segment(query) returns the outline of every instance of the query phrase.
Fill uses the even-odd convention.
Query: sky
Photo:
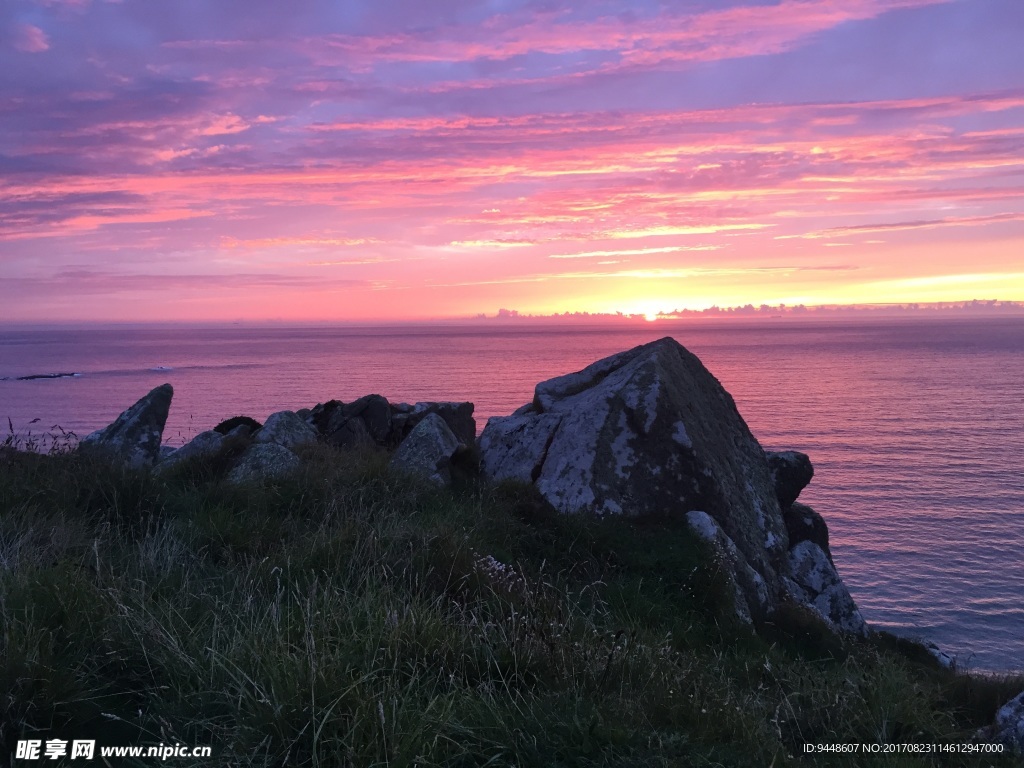
[[[0,322],[322,321],[460,318],[510,308],[524,313],[661,311],[763,303],[795,305],[1024,299],[1024,3],[1019,0],[695,0],[568,3],[561,0],[291,0],[5,0],[0,5]]]

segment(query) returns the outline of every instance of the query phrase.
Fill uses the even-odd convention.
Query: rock
[[[164,472],[186,460],[197,457],[208,458],[216,454],[221,448],[227,436],[215,430],[209,430],[200,433],[187,443],[165,458],[161,460],[158,466],[158,471]],[[239,425],[235,430],[244,430],[248,428],[244,425]]]
[[[717,557],[724,565],[726,578],[731,582],[734,592],[736,616],[749,625],[752,621],[752,615],[762,615],[770,611],[770,598],[764,579],[747,564],[734,543],[715,520],[703,511],[689,511],[686,516],[687,523],[696,534],[712,545]],[[752,597],[755,604],[750,605]]]
[[[795,502],[800,493],[810,482],[814,473],[813,467],[808,456],[803,453],[795,451],[785,451],[783,452],[766,452],[766,456],[771,473],[776,494],[780,505],[784,508]]]
[[[375,447],[375,442],[361,417],[352,417],[340,421],[340,425],[334,428],[326,437],[327,443],[339,449],[352,450],[357,450]]]
[[[316,430],[304,421],[295,413],[291,411],[280,411],[270,415],[264,425],[254,437],[256,443],[273,443],[289,449],[293,449],[316,442],[318,436]]]
[[[227,477],[228,482],[239,483],[269,479],[276,479],[287,475],[299,469],[301,461],[292,451],[276,443],[253,443],[240,457],[238,463],[229,473]]]
[[[1012,753],[1024,756],[1024,691],[999,709],[996,714],[995,721],[990,737],[991,741],[1006,745]]]
[[[164,444],[163,443],[160,447],[159,453],[157,461],[162,462],[164,461],[175,453],[177,449],[171,446]]]
[[[613,514],[684,517],[687,512],[701,509],[721,527],[745,560],[763,579],[772,598],[782,592],[776,569],[786,568],[787,535],[765,455],[736,409],[733,399],[695,357],[670,337],[595,362],[584,370],[537,384],[532,408],[521,409],[516,416],[490,418],[481,437],[481,461],[487,472],[508,476],[536,476],[535,486],[555,508],[565,513]],[[747,594],[747,603],[759,604],[757,594]],[[523,457],[524,465],[516,470],[517,455]]]
[[[562,418],[561,414],[552,413],[535,416],[512,416],[490,420],[480,439],[481,470],[484,475],[496,481],[512,479],[530,483],[538,479],[545,456]]]
[[[476,444],[476,423],[473,417],[474,407],[473,402],[457,402],[444,401],[440,402],[417,402],[405,420],[402,434],[407,435],[429,414],[436,414],[442,418],[460,442],[467,448]]]
[[[363,422],[369,435],[376,444],[385,445],[391,434],[391,411],[387,399],[377,393],[362,397],[347,405],[342,407],[341,412],[346,419],[360,418]]]
[[[921,644],[929,655],[941,666],[946,669],[955,670],[957,665],[956,659],[948,653],[943,651],[936,643],[922,639]]]
[[[236,416],[223,421],[214,427],[214,431],[226,435],[240,426],[245,426],[248,430],[248,434],[253,434],[261,429],[263,425],[253,418],[246,416]]]
[[[832,560],[829,544],[829,534],[827,524],[820,514],[808,506],[795,502],[783,510],[783,518],[786,526],[791,548],[802,541],[811,541],[823,550],[828,558]]]
[[[811,541],[802,541],[794,546],[789,553],[790,577],[784,580],[790,596],[814,609],[831,625],[843,632],[866,636],[867,626],[849,592],[836,571],[834,566],[821,547]]]
[[[397,470],[422,477],[432,484],[439,486],[447,485],[451,480],[451,461],[462,445],[442,417],[435,413],[430,413],[424,417],[401,443],[392,458],[391,465]]]
[[[326,436],[331,419],[345,404],[338,400],[330,400],[316,405],[309,412],[306,421],[312,425],[320,434]]]
[[[87,436],[80,442],[80,450],[87,454],[106,457],[135,469],[153,466],[159,458],[163,431],[166,423],[174,390],[170,384],[164,384],[154,389],[124,412],[110,425]]]

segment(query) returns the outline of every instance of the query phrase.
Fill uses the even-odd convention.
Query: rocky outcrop
[[[753,437],[728,394],[697,358],[669,337],[598,361],[581,371],[537,384],[533,403],[513,416],[489,419],[480,440],[483,470],[493,478],[530,475],[541,494],[558,510],[567,513],[684,517],[688,511],[702,510],[719,525],[745,560],[761,577],[773,601],[782,593],[776,569],[784,565],[788,539],[764,452]],[[747,593],[747,601],[756,607],[759,596]]]
[[[763,577],[752,568],[738,550],[735,544],[716,521],[703,511],[689,511],[686,516],[687,522],[692,530],[709,544],[715,553],[716,560],[724,566],[724,575],[733,590],[735,613],[745,623],[752,623],[752,615],[763,615],[771,611],[771,600]]]
[[[158,467],[161,472],[166,471],[188,459],[200,458],[204,459],[212,457],[220,450],[227,436],[215,430],[209,430],[198,434],[190,441],[161,459]],[[235,429],[245,429],[244,425]]]
[[[135,469],[152,467],[159,459],[162,436],[173,395],[173,389],[170,384],[164,384],[154,389],[125,411],[112,424],[87,436],[80,442],[80,449],[83,453],[98,456],[118,462]]]
[[[256,482],[284,477],[300,468],[301,462],[298,456],[287,448],[276,443],[254,443],[247,448],[231,471],[227,474],[227,481],[233,483]]]
[[[813,477],[814,471],[810,459],[806,454],[795,451],[784,451],[782,452],[766,452],[766,456],[771,473],[776,495],[783,508],[787,507],[796,501],[800,493],[810,482]]]
[[[994,725],[978,733],[979,737],[992,742],[1005,745],[1011,753],[1018,755],[1024,755],[1024,691],[999,709],[996,714]]]
[[[457,439],[467,447],[476,444],[476,423],[473,416],[474,404],[470,402],[440,401],[442,402],[418,402],[407,411],[401,424],[400,433],[403,437],[407,435],[425,418],[430,414],[435,414],[442,418]]]
[[[770,615],[781,601],[792,600],[808,606],[839,631],[863,635],[867,627],[831,562],[827,528],[818,513],[794,501],[814,474],[808,456],[794,451],[766,454],[750,432],[730,396],[698,359],[669,337],[602,359],[582,370],[537,384],[533,401],[506,417],[490,418],[479,440],[481,470],[492,480],[513,479],[532,483],[555,508],[565,513],[679,518],[712,546],[734,589],[737,615],[746,621]]]
[[[827,525],[822,516],[810,507],[799,503],[793,503],[787,507],[783,507],[783,518],[786,526],[791,548],[804,541],[809,541],[821,548],[831,562],[831,554],[829,546],[829,534]]]
[[[314,428],[325,442],[336,447],[346,449],[361,449],[374,446],[392,450],[401,443],[427,415],[435,414],[442,418],[463,445],[470,446],[476,442],[476,424],[473,416],[474,404],[467,402],[419,402],[414,405],[403,403],[391,403],[381,395],[372,393],[347,404],[339,400],[331,400],[317,405],[307,411],[304,420]]]
[[[392,458],[391,464],[396,469],[402,472],[416,475],[438,486],[447,485],[451,480],[451,472],[452,460],[458,451],[465,448],[445,422],[438,414],[427,414],[402,442]]]
[[[261,429],[255,434],[254,439],[256,443],[276,444],[291,449],[315,443],[318,436],[316,430],[303,420],[295,413],[291,411],[279,411],[270,415]]]
[[[800,542],[790,550],[788,556],[789,574],[784,579],[789,596],[797,602],[811,607],[831,625],[843,632],[863,636],[867,635],[867,626],[847,588],[839,576],[831,560],[817,544],[809,540]]]
[[[226,435],[236,430],[240,427],[245,427],[248,434],[253,434],[262,428],[262,424],[253,418],[246,416],[237,416],[225,420],[221,422],[212,429],[217,432]]]

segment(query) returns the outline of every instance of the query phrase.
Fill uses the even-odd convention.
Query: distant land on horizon
[[[1024,302],[989,299],[976,299],[954,302],[883,304],[818,305],[750,304],[733,307],[714,306],[699,310],[683,308],[660,311],[655,314],[631,313],[599,313],[575,311],[547,314],[531,314],[501,307],[493,316],[483,313],[468,317],[445,317],[410,320],[369,320],[329,319],[296,321],[277,318],[225,320],[110,322],[97,321],[44,323],[32,322],[0,323],[0,330],[97,330],[151,328],[270,328],[349,327],[358,328],[391,327],[471,326],[504,327],[538,323],[580,325],[595,324],[647,324],[689,320],[706,321],[722,320],[731,321],[877,319],[916,319],[920,320],[995,317],[1024,317]]]

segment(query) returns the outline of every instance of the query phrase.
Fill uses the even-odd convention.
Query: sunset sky
[[[505,307],[527,312],[639,312],[759,303],[815,304],[1024,298],[1024,3],[1019,0],[836,0],[625,2],[418,0],[174,0],[5,0],[0,5],[0,312],[2,321],[357,320],[467,317]]]

